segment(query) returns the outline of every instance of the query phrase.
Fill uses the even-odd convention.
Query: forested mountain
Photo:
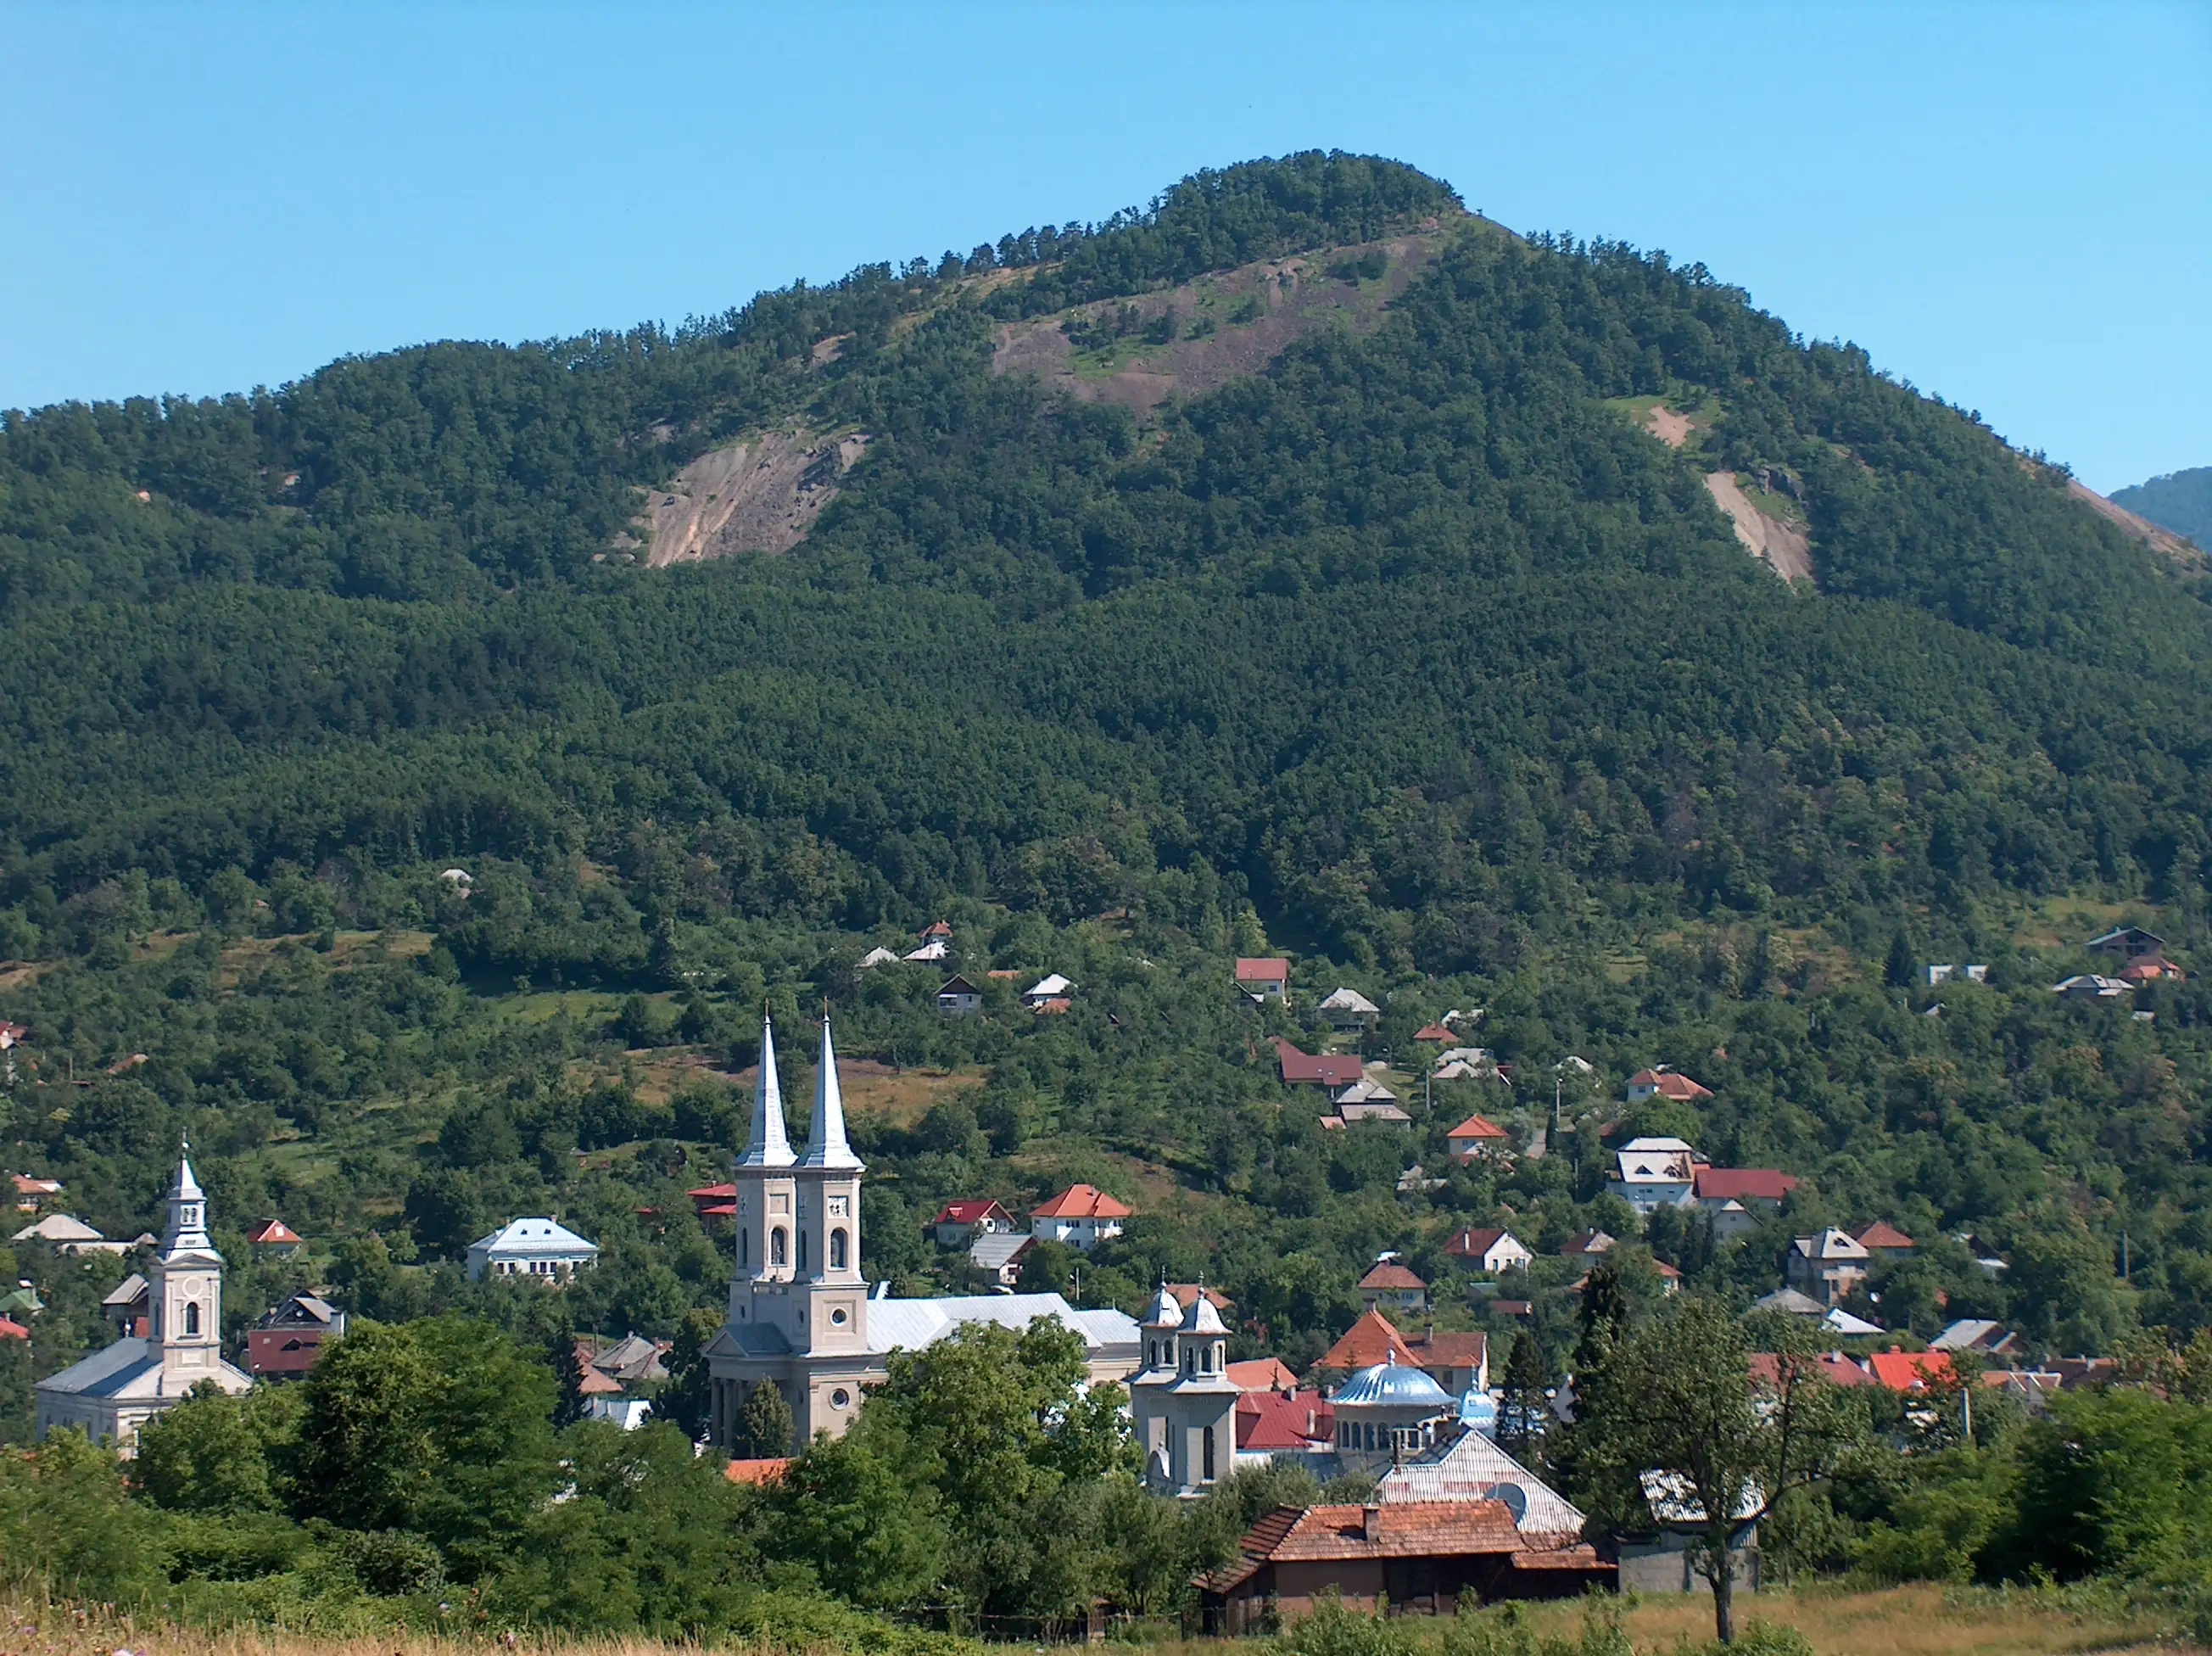
[[[1992,1284],[1957,1250],[1893,1302],[1924,1333],[1946,1304],[2014,1316],[2055,1349],[2108,1342],[2140,1318],[2196,1326],[2212,1285],[2199,1163],[2212,1000],[2192,982],[2146,992],[2152,1022],[2051,996],[2090,928],[2149,918],[2185,961],[2204,935],[2212,589],[2069,497],[2064,474],[1834,343],[1803,340],[1705,269],[1613,243],[1507,234],[1402,165],[1318,153],[1194,175],[1146,210],[766,295],[716,319],[516,347],[442,343],[339,362],[274,393],[10,412],[0,438],[0,1014],[32,1032],[8,1100],[9,1159],[64,1174],[87,1215],[136,1230],[179,1127],[191,1123],[228,1223],[280,1209],[348,1249],[328,1270],[359,1304],[392,1315],[463,1291],[421,1270],[501,1218],[556,1206],[599,1228],[611,1254],[582,1314],[669,1332],[726,1272],[679,1192],[726,1153],[733,1105],[704,1072],[745,1063],[761,996],[790,1014],[829,995],[854,1053],[975,1082],[867,1125],[884,1271],[941,1274],[918,1228],[936,1200],[1083,1173],[1149,1196],[1148,1217],[1092,1291],[1140,1293],[1158,1267],[1225,1281],[1276,1346],[1312,1353],[1348,1317],[1362,1261],[1504,1213],[1544,1243],[1604,1211],[1599,1111],[1562,1131],[1579,1148],[1400,1198],[1396,1176],[1477,1105],[1534,1130],[1571,1051],[1608,1082],[1658,1058],[1694,1068],[1719,1096],[1679,1121],[1714,1154],[1808,1177],[1788,1224],[1886,1215],[1935,1235],[1977,1227],[2021,1263]],[[1295,953],[1303,989],[1358,982],[1390,1008],[1376,1055],[1447,1006],[1477,1006],[1525,1092],[1438,1101],[1413,1142],[1315,1131],[1317,1100],[1279,1087],[1262,1034],[1306,1032],[1228,993],[1226,957],[1274,946]],[[793,551],[652,567],[639,518],[696,459],[767,430],[867,441]],[[1065,970],[1085,990],[1068,1020],[938,1020],[921,970],[854,974],[857,957],[946,913],[970,968]],[[1134,406],[1114,391],[1154,350],[1269,340],[1218,384]],[[1790,583],[1745,551],[1711,478],[1803,538],[1814,575]],[[1654,1243],[1731,1293],[1772,1286],[1776,1237],[1729,1255],[1663,1236]],[[1065,383],[1000,369],[1017,329],[1065,340]],[[1948,986],[1932,1019],[1918,962],[1989,960],[1992,984]],[[1374,297],[1263,335],[1298,289]]]
[[[2112,496],[2114,502],[2163,527],[2186,537],[2202,545],[2212,541],[2212,466],[2203,466],[2162,475],[2119,490]]]

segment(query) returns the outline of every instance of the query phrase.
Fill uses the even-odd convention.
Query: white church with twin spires
[[[764,1019],[760,1067],[748,1141],[735,1168],[736,1241],[727,1324],[706,1350],[712,1382],[711,1440],[727,1447],[753,1389],[771,1380],[791,1408],[798,1445],[824,1433],[841,1437],[857,1414],[866,1386],[886,1379],[890,1352],[923,1349],[961,1325],[990,1321],[1020,1331],[1039,1315],[1054,1318],[1084,1337],[1092,1382],[1123,1382],[1140,1367],[1139,1324],[1118,1309],[1078,1310],[1059,1294],[994,1294],[922,1300],[890,1298],[887,1282],[871,1289],[862,1267],[861,1163],[849,1144],[829,1019],[823,1017],[810,1142],[795,1152],[787,1139],[771,1026]]]
[[[223,1359],[220,1349],[222,1257],[208,1234],[206,1199],[189,1163],[187,1146],[167,1197],[167,1215],[161,1251],[151,1265],[147,1334],[126,1336],[37,1384],[37,1430],[40,1437],[58,1428],[77,1428],[95,1442],[106,1440],[125,1458],[135,1454],[138,1429],[149,1420],[180,1402],[196,1385],[210,1381],[234,1396],[248,1391],[253,1379]]]

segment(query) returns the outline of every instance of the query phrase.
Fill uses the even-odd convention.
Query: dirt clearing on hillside
[[[1730,520],[1739,541],[1787,580],[1813,580],[1808,535],[1804,529],[1764,512],[1746,495],[1734,473],[1717,471],[1705,476],[1705,486]]]
[[[652,490],[641,521],[646,528],[647,564],[653,566],[749,551],[786,552],[805,538],[822,510],[837,493],[842,478],[866,451],[870,437],[857,431],[811,443],[793,432],[766,433],[701,456],[681,469],[669,486]]]

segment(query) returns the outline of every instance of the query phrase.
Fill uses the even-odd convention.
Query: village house
[[[248,1233],[247,1240],[255,1259],[278,1259],[289,1257],[297,1253],[302,1244],[302,1239],[278,1219],[271,1218],[257,1226]]]
[[[1272,1041],[1278,1056],[1279,1077],[1286,1086],[1320,1086],[1332,1093],[1363,1080],[1365,1068],[1357,1054],[1307,1054],[1285,1038],[1277,1037]]]
[[[2160,936],[2140,927],[2126,926],[2112,930],[2087,941],[2084,947],[2129,961],[2144,958],[2162,956],[2166,941]]]
[[[1854,1239],[1875,1258],[1895,1259],[1911,1257],[1917,1251],[1917,1245],[1914,1239],[1887,1221],[1877,1220],[1863,1226],[1853,1233]]]
[[[114,1329],[116,1337],[144,1334],[150,1312],[150,1287],[143,1275],[133,1272],[102,1299],[103,1318]]]
[[[1845,1232],[1831,1227],[1814,1234],[1795,1237],[1785,1261],[1785,1277],[1790,1286],[1830,1305],[1849,1297],[1865,1282],[1871,1267],[1871,1254],[1864,1245]]]
[[[1396,1125],[1410,1124],[1412,1118],[1399,1104],[1396,1094],[1381,1081],[1365,1075],[1334,1094],[1335,1117],[1347,1124],[1372,1120]]]
[[[95,1228],[66,1214],[51,1214],[15,1232],[11,1240],[42,1243],[58,1255],[71,1256],[97,1253],[120,1255],[151,1238],[142,1238],[134,1242],[108,1239]]]
[[[2053,986],[2051,992],[2070,1000],[2085,1001],[2114,1001],[2129,996],[2134,992],[2131,985],[2121,980],[2096,974],[2081,974],[2067,977]]]
[[[879,946],[871,949],[857,961],[857,970],[868,970],[882,965],[900,964],[902,957],[888,947]]]
[[[695,1187],[687,1190],[685,1196],[694,1202],[695,1215],[711,1225],[734,1217],[736,1187],[733,1182],[721,1182]]]
[[[1447,1133],[1447,1143],[1450,1154],[1458,1160],[1468,1163],[1486,1156],[1510,1158],[1510,1137],[1505,1130],[1479,1113],[1470,1116]]]
[[[931,1221],[935,1241],[941,1247],[951,1248],[964,1245],[978,1234],[1006,1233],[1013,1232],[1016,1224],[1010,1212],[994,1199],[961,1199],[946,1202]]]
[[[1952,1360],[1948,1349],[1910,1353],[1893,1344],[1885,1351],[1874,1352],[1867,1360],[1868,1368],[1873,1378],[1893,1391],[1910,1393],[1927,1391],[1930,1385],[1949,1380],[1953,1374]]]
[[[24,1213],[37,1213],[46,1202],[63,1191],[64,1186],[60,1181],[17,1173],[9,1176],[15,1210]]]
[[[1526,1269],[1533,1261],[1534,1255],[1507,1230],[1501,1228],[1462,1228],[1454,1232],[1445,1243],[1446,1254],[1466,1262],[1471,1269],[1494,1275],[1514,1269]]]
[[[1686,1593],[1705,1590],[1706,1584],[1696,1569],[1706,1517],[1688,1478],[1678,1472],[1654,1470],[1639,1475],[1642,1509],[1632,1521],[1632,1528],[1616,1541],[1619,1588],[1648,1593]],[[1740,1589],[1757,1592],[1762,1574],[1756,1527],[1747,1527],[1731,1544],[1735,1580]],[[1755,1488],[1747,1488],[1735,1517],[1749,1520],[1757,1512],[1762,1497]]]
[[[1287,1458],[1316,1470],[1332,1464],[1336,1416],[1333,1405],[1319,1391],[1303,1391],[1293,1387],[1281,1391],[1246,1388],[1234,1407],[1237,1469],[1261,1467]],[[1237,1365],[1230,1365],[1232,1379]]]
[[[1395,1254],[1386,1254],[1379,1257],[1357,1284],[1364,1306],[1370,1311],[1387,1307],[1419,1313],[1425,1311],[1428,1301],[1429,1283],[1401,1263]]]
[[[1615,1245],[1616,1239],[1602,1230],[1593,1229],[1577,1233],[1561,1245],[1558,1251],[1559,1256],[1569,1257],[1592,1257],[1604,1254]]]
[[[471,1245],[466,1251],[466,1273],[470,1281],[521,1275],[559,1284],[596,1262],[599,1246],[549,1217],[520,1218]]]
[[[1956,979],[1978,984],[1987,982],[1988,966],[1982,964],[1931,964],[1925,967],[1926,980],[1929,986],[1935,987]]]
[[[939,1014],[953,1016],[971,1015],[980,1011],[982,1004],[981,992],[970,980],[957,974],[941,985],[935,996],[935,1004]]]
[[[1297,1388],[1297,1377],[1279,1357],[1269,1356],[1265,1358],[1231,1361],[1224,1369],[1231,1380],[1245,1391],[1291,1392]]]
[[[304,1375],[319,1358],[324,1342],[343,1336],[348,1321],[344,1312],[314,1294],[295,1294],[264,1313],[247,1331],[247,1368],[258,1379],[292,1379]]]
[[[1711,1091],[1690,1078],[1663,1064],[1638,1071],[1627,1083],[1626,1099],[1632,1105],[1656,1096],[1675,1102],[1692,1103],[1713,1096]]]
[[[185,1155],[182,1155],[167,1196],[167,1220],[149,1283],[150,1313],[146,1334],[126,1336],[36,1385],[36,1426],[40,1437],[64,1426],[82,1430],[95,1442],[107,1442],[123,1458],[135,1456],[138,1432],[147,1421],[174,1406],[198,1385],[210,1383],[234,1396],[251,1389],[252,1378],[224,1360],[220,1349],[222,1258],[208,1234],[206,1199]]]
[[[1944,1352],[1966,1351],[1990,1356],[2011,1356],[2020,1349],[2016,1336],[1991,1319],[1958,1319],[1951,1323],[1929,1342],[1930,1350]]]
[[[1800,1181],[1795,1177],[1773,1169],[1715,1168],[1701,1165],[1694,1171],[1693,1194],[1697,1203],[1712,1218],[1715,1237],[1724,1241],[1754,1230],[1765,1215],[1775,1212]]]
[[[1510,1067],[1499,1064],[1490,1049],[1478,1046],[1462,1045],[1449,1048],[1437,1054],[1430,1074],[1434,1081],[1464,1080],[1497,1081],[1507,1079]]]
[[[1539,1552],[1528,1548],[1506,1501],[1490,1500],[1282,1507],[1264,1516],[1239,1542],[1237,1559],[1199,1578],[1203,1628],[1207,1635],[1236,1636],[1306,1616],[1325,1599],[1364,1613],[1455,1614],[1460,1607],[1510,1598],[1565,1598],[1613,1583],[1614,1572],[1584,1543]]]
[[[1380,1018],[1381,1008],[1359,992],[1348,987],[1339,987],[1320,1002],[1320,1009],[1334,1029],[1341,1033],[1361,1033],[1371,1027]]]
[[[1439,1022],[1425,1025],[1415,1032],[1414,1038],[1417,1042],[1449,1044],[1459,1039],[1455,1031]]]
[[[1037,1237],[1024,1233],[986,1233],[976,1235],[969,1245],[968,1254],[970,1268],[990,1277],[998,1285],[1010,1289],[1018,1285],[1026,1259],[1037,1246]]]
[[[1455,1398],[1472,1391],[1486,1391],[1489,1385],[1486,1336],[1480,1331],[1444,1331],[1427,1329],[1418,1337],[1407,1337],[1377,1309],[1365,1310],[1317,1362],[1316,1369],[1347,1374],[1383,1364],[1419,1368]]]
[[[1021,998],[1023,1005],[1034,1012],[1050,1009],[1054,1002],[1061,1002],[1060,1009],[1064,1010],[1075,984],[1062,974],[1055,972],[1047,975],[1024,992]]]
[[[1234,980],[1238,989],[1255,999],[1285,999],[1290,967],[1287,959],[1238,957],[1235,962]]]
[[[1133,1210],[1114,1196],[1087,1184],[1075,1184],[1037,1207],[1031,1215],[1031,1234],[1039,1239],[1062,1242],[1086,1253],[1102,1241],[1121,1235]]]
[[[1686,1206],[1693,1198],[1698,1163],[1692,1148],[1682,1139],[1668,1136],[1644,1136],[1631,1140],[1616,1152],[1616,1170],[1608,1178],[1608,1190],[1626,1201],[1642,1216],[1663,1207]]]

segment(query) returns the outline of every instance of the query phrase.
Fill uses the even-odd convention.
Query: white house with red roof
[[[1692,1103],[1713,1096],[1710,1089],[1666,1065],[1658,1065],[1638,1071],[1629,1081],[1626,1095],[1629,1104],[1639,1103],[1656,1095],[1676,1102]]]
[[[946,1202],[931,1221],[939,1245],[950,1248],[965,1245],[976,1235],[1011,1233],[1016,1227],[1012,1216],[999,1202],[990,1199],[962,1199]]]
[[[21,1212],[35,1213],[48,1198],[60,1194],[64,1188],[61,1181],[14,1172],[9,1177],[15,1206]]]
[[[256,1258],[276,1258],[288,1257],[296,1253],[303,1243],[303,1239],[279,1219],[270,1218],[254,1227],[248,1233],[247,1241]]]
[[[1357,1284],[1364,1306],[1369,1311],[1390,1307],[1419,1312],[1427,1308],[1429,1283],[1401,1262],[1395,1254],[1386,1254],[1379,1257]]]
[[[1276,957],[1238,957],[1235,962],[1234,977],[1237,986],[1245,993],[1256,998],[1286,999],[1290,964],[1286,959]]]
[[[1454,1232],[1444,1245],[1447,1255],[1466,1261],[1470,1268],[1493,1275],[1512,1269],[1524,1269],[1533,1262],[1534,1254],[1506,1229],[1464,1227]]]
[[[1702,1164],[1692,1146],[1678,1137],[1656,1135],[1633,1138],[1616,1152],[1616,1172],[1608,1178],[1608,1190],[1629,1202],[1639,1215],[1647,1215],[1661,1207],[1688,1205],[1694,1198],[1696,1177]]]
[[[1507,1131],[1477,1112],[1447,1133],[1447,1144],[1452,1157],[1465,1163],[1486,1156],[1504,1156],[1510,1153],[1510,1140]]]
[[[1308,1054],[1285,1038],[1276,1037],[1273,1043],[1279,1057],[1279,1073],[1285,1084],[1294,1086],[1310,1085],[1323,1087],[1334,1094],[1365,1079],[1364,1062],[1356,1054]]]
[[[1092,1185],[1079,1182],[1032,1210],[1031,1234],[1038,1239],[1059,1241],[1086,1252],[1102,1241],[1121,1234],[1133,1209],[1109,1194]]]

